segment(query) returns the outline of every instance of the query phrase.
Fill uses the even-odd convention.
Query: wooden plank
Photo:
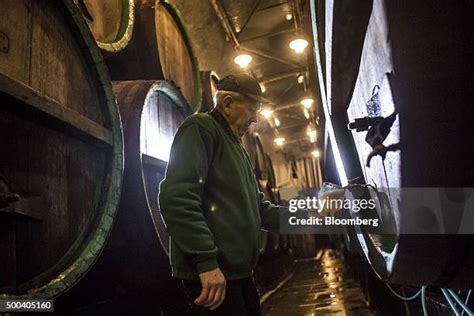
[[[103,90],[95,74],[97,70],[86,56],[90,53],[80,45],[81,41],[72,31],[67,16],[63,14],[59,4],[44,5],[49,1],[32,1],[31,52],[30,62],[31,66],[29,86],[47,96],[55,100],[60,104],[100,124],[107,125],[108,120],[105,107],[105,101],[101,94]]]
[[[95,122],[68,108],[62,106],[54,100],[46,96],[26,85],[0,73],[0,87],[2,87],[2,91],[22,101],[26,108],[33,109],[42,113],[53,119],[57,122],[65,125],[73,129],[106,145],[112,146],[113,142],[112,132]]]
[[[162,65],[164,76],[167,80],[174,82],[191,106],[196,104],[194,97],[195,84],[194,80],[192,54],[187,48],[184,31],[180,27],[175,19],[165,7],[160,4],[156,9],[155,22],[158,47],[160,60]]]
[[[27,84],[29,79],[30,54],[31,21],[30,0],[21,0],[8,3],[2,2],[2,10],[0,10],[0,31],[5,42],[8,42],[7,48],[0,53],[0,72],[5,73],[18,80]]]

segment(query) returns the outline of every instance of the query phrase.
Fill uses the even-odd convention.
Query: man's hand
[[[202,290],[198,298],[194,302],[195,304],[207,307],[213,310],[220,306],[225,299],[226,281],[224,276],[219,268],[199,274],[200,279],[202,286]]]

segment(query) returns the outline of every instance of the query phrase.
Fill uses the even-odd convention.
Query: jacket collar
[[[218,110],[214,109],[208,113],[217,121],[228,135],[231,136],[232,139],[239,143],[240,143],[240,138],[237,137],[232,130],[230,126],[230,125],[226,119]]]

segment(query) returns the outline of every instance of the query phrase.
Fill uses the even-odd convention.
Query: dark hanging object
[[[394,112],[389,116],[380,120],[368,130],[367,134],[365,139],[367,143],[373,147],[377,145],[381,145],[386,138],[389,134],[392,126],[396,118],[397,112]]]
[[[400,150],[400,144],[392,144],[388,146],[384,146],[383,142],[389,134],[392,126],[396,118],[397,112],[394,112],[389,116],[381,120],[376,124],[371,127],[367,133],[365,140],[374,149],[368,154],[366,166],[370,168],[370,162],[373,157],[377,155],[380,155],[384,161],[387,152]]]
[[[353,122],[349,123],[349,129],[356,129],[357,132],[365,131],[369,129],[372,126],[378,123],[382,120],[383,120],[383,117],[379,116],[375,116],[377,117],[370,117],[356,118]]]

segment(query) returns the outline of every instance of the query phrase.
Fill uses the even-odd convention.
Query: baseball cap
[[[249,75],[245,74],[231,74],[233,75],[228,75],[218,81],[217,90],[221,90],[235,92],[242,94],[256,101],[264,103],[268,103],[273,104],[273,102],[267,99],[262,96],[262,91],[259,82],[253,77]]]

